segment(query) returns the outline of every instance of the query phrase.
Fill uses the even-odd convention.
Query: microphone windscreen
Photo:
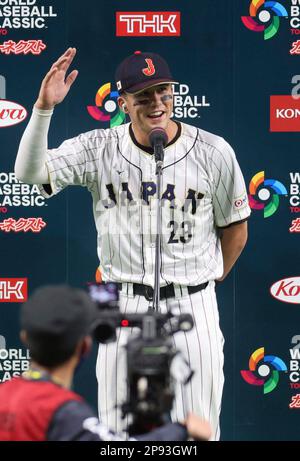
[[[164,147],[167,145],[168,141],[168,137],[166,131],[162,128],[158,128],[160,127],[152,129],[149,135],[149,140],[152,147],[154,148],[154,146],[161,145]]]

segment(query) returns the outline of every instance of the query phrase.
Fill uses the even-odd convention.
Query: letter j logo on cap
[[[152,60],[153,59],[147,58],[145,60],[147,64],[147,67],[142,69],[142,72],[147,76],[151,76],[155,74],[155,67]]]

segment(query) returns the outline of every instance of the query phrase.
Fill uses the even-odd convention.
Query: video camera
[[[130,414],[132,421],[129,430],[129,435],[133,435],[147,432],[152,429],[166,423],[169,418],[169,414],[172,408],[174,396],[174,379],[179,379],[184,384],[190,380],[193,373],[189,366],[184,359],[174,347],[172,338],[173,334],[180,331],[187,332],[193,328],[193,318],[188,314],[174,315],[170,312],[163,314],[155,311],[151,308],[146,312],[141,314],[121,313],[119,307],[119,295],[118,284],[111,282],[103,284],[90,284],[89,289],[90,296],[97,305],[99,310],[99,316],[93,325],[93,335],[98,342],[107,343],[116,341],[116,328],[135,327],[141,330],[129,339],[126,346],[127,354],[128,399],[122,406],[123,417]]]

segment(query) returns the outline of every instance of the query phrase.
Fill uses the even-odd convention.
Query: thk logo
[[[116,12],[116,35],[119,36],[180,36],[180,12],[153,12],[147,11],[149,12]]]
[[[23,302],[27,301],[28,294],[27,293],[27,278],[0,278],[0,302]]]

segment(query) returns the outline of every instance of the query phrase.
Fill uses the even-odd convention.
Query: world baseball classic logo
[[[241,370],[241,375],[245,381],[249,384],[263,387],[263,393],[266,394],[272,392],[276,387],[279,381],[279,372],[287,372],[287,367],[285,363],[279,357],[272,355],[265,355],[265,350],[263,346],[253,352],[250,357],[249,362],[249,370]]]
[[[280,24],[280,17],[288,17],[288,13],[285,7],[281,3],[274,1],[256,0],[252,0],[250,4],[249,10],[250,16],[242,16],[241,19],[244,25],[250,30],[256,32],[263,32],[264,40],[271,39],[278,31]]]

